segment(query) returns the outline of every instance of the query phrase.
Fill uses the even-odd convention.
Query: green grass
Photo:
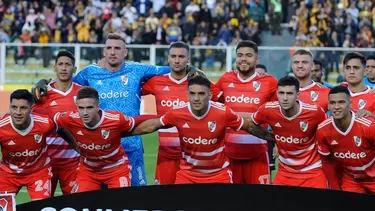
[[[144,148],[145,154],[144,152],[145,164],[146,174],[147,180],[149,185],[153,184],[154,180],[154,174],[156,166],[157,151],[158,145],[158,137],[157,133],[151,133],[153,134],[144,135],[143,138]],[[25,188],[23,188],[17,196],[16,198],[17,202],[17,204],[21,204],[30,201],[30,198]],[[61,195],[61,191],[59,187],[58,187],[56,191],[55,196]],[[272,171],[272,178],[274,178],[274,175],[276,171]]]

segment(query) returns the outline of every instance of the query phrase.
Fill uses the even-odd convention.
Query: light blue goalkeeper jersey
[[[111,72],[106,69],[100,67],[96,64],[91,64],[79,72],[73,79],[73,81],[83,86],[89,86],[94,88],[98,91],[100,99],[100,107],[104,110],[110,110],[123,112],[126,116],[135,116],[140,114],[141,92],[141,84],[154,76],[158,75],[162,75],[170,72],[170,66],[160,66],[148,65],[135,62],[123,62],[123,64],[118,72]],[[133,151],[142,148],[142,141],[141,136],[130,136],[132,137],[122,138],[122,145],[127,152]]]

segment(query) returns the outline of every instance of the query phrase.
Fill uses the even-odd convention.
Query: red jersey
[[[375,179],[375,132],[375,124],[373,119],[369,118],[356,118],[354,112],[352,112],[352,118],[348,129],[344,132],[337,128],[332,117],[329,118],[320,124],[317,131],[317,137],[319,145],[319,153],[325,156],[332,154],[335,161],[344,168],[344,172],[356,179],[368,179],[372,181]]]
[[[229,166],[229,160],[224,151],[224,143],[225,131],[227,127],[233,128],[235,130],[239,130],[243,124],[243,119],[232,111],[229,107],[224,106],[223,104],[215,103],[210,101],[208,109],[204,115],[199,117],[193,114],[189,103],[178,107],[175,107],[159,119],[164,126],[175,126],[179,133],[182,155],[180,169],[185,170],[189,170],[201,173],[210,173],[217,172]]]
[[[13,174],[28,175],[40,170],[50,164],[50,159],[47,154],[46,138],[51,133],[56,131],[56,127],[53,121],[46,116],[33,113],[31,115],[31,121],[29,127],[24,130],[18,130],[13,124],[9,114],[5,115],[0,121],[0,141],[2,157],[0,168],[2,172],[10,173]]]
[[[120,143],[121,133],[128,132],[132,130],[134,126],[134,122],[133,118],[124,116],[121,112],[107,111],[100,110],[101,119],[95,126],[89,127],[82,122],[77,111],[73,111],[61,113],[56,113],[54,118],[55,122],[70,131],[77,141],[80,149],[81,159],[81,165],[85,166],[85,168],[91,171],[103,171],[123,164],[128,161],[127,156]]]
[[[260,76],[256,73],[245,81],[239,76],[237,71],[230,72],[227,72],[223,74],[217,83],[216,86],[223,91],[224,103],[236,112],[253,113],[263,104],[271,100],[276,98],[277,81],[273,76],[269,75]],[[230,158],[244,160],[252,159],[267,151],[267,143],[266,141],[242,131],[237,132],[228,128],[226,138],[226,152]],[[262,125],[266,128],[267,128],[267,125]]]
[[[354,111],[361,110],[359,109],[364,109],[369,111],[373,113],[375,113],[375,97],[374,93],[371,93],[371,88],[367,86],[365,87],[368,87],[364,91],[356,93],[352,93],[349,88],[352,105],[351,109]]]
[[[299,89],[300,94],[299,95],[298,99],[304,103],[320,105],[318,106],[322,107],[327,113],[328,109],[328,97],[330,90],[330,89],[324,86],[319,83],[312,81],[313,82],[309,85],[305,87]]]
[[[142,95],[146,95],[151,94],[155,96],[156,100],[156,104],[157,114],[163,115],[173,107],[176,106],[180,106],[185,104],[188,102],[188,98],[187,93],[188,93],[187,76],[180,80],[177,80],[171,77],[171,73],[161,76],[154,76],[142,86]],[[181,153],[179,137],[177,129],[174,127],[167,129],[159,129],[159,153],[168,158],[173,159],[181,159]],[[221,95],[221,91],[217,89],[214,84],[211,84],[211,92],[213,96],[212,100],[216,102]]]
[[[67,92],[63,92],[55,88],[55,82],[51,82],[48,86],[48,96],[43,96],[41,104],[34,104],[34,108],[38,108],[47,109],[54,114],[58,112],[70,111],[71,110],[76,110],[76,105],[75,100],[78,90],[83,86],[73,83]],[[51,159],[51,163],[54,168],[66,168],[70,167],[77,166],[79,159],[79,154],[63,139],[56,133],[51,133],[47,139],[48,151],[48,155]]]
[[[318,170],[321,171],[322,162],[321,161],[317,149],[316,138],[315,133],[319,123],[325,120],[326,116],[324,110],[316,105],[305,104],[299,101],[299,112],[292,117],[285,117],[281,111],[281,108],[278,102],[269,102],[264,105],[255,113],[252,116],[253,121],[257,124],[267,123],[271,126],[275,138],[279,153],[279,170],[284,170],[284,172],[290,172],[289,176],[294,176],[300,179],[303,175],[310,176],[309,174],[314,173]]]

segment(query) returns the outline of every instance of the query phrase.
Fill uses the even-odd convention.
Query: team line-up
[[[291,61],[294,76],[286,76],[278,80],[266,73],[254,70],[259,60],[257,45],[250,41],[241,41],[236,48],[236,70],[224,73],[214,85],[202,72],[189,65],[189,46],[182,42],[172,43],[169,48],[168,67],[160,67],[131,62],[123,62],[128,53],[122,36],[110,33],[103,49],[104,59],[100,64],[93,64],[76,73],[74,54],[63,50],[58,53],[54,67],[56,77],[53,81],[41,80],[30,91],[20,89],[13,92],[10,97],[9,113],[3,115],[0,120],[0,141],[2,156],[0,168],[0,192],[17,193],[22,187],[26,186],[32,201],[52,197],[58,182],[64,194],[111,188],[134,186],[147,184],[145,176],[141,135],[158,131],[159,139],[155,184],[230,183],[269,184],[331,189],[363,193],[375,193],[375,115],[375,100],[372,88],[364,84],[364,75],[368,81],[374,80],[375,59],[353,52],[346,54],[343,61],[343,70],[346,82],[330,89],[313,78],[321,78],[321,64],[313,59],[313,55],[308,50],[296,50]],[[157,115],[140,115],[140,95],[155,95]],[[275,142],[274,155],[280,162],[275,178],[271,182],[267,144]]]

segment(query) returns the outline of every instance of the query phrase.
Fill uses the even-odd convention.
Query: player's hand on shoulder
[[[47,86],[51,80],[43,79],[42,79],[39,81],[32,87],[31,92],[32,95],[34,99],[34,102],[37,103],[37,104],[42,102],[42,97],[44,96],[48,96],[48,88]]]
[[[205,75],[202,70],[199,69],[192,65],[187,65],[187,72],[188,78],[199,75],[205,76]]]
[[[355,114],[356,116],[357,117],[371,117],[375,118],[375,115],[371,112],[367,110],[363,109],[358,110]]]
[[[99,67],[104,68],[106,68],[106,62],[105,58],[101,58],[98,62],[99,63],[97,63]]]

